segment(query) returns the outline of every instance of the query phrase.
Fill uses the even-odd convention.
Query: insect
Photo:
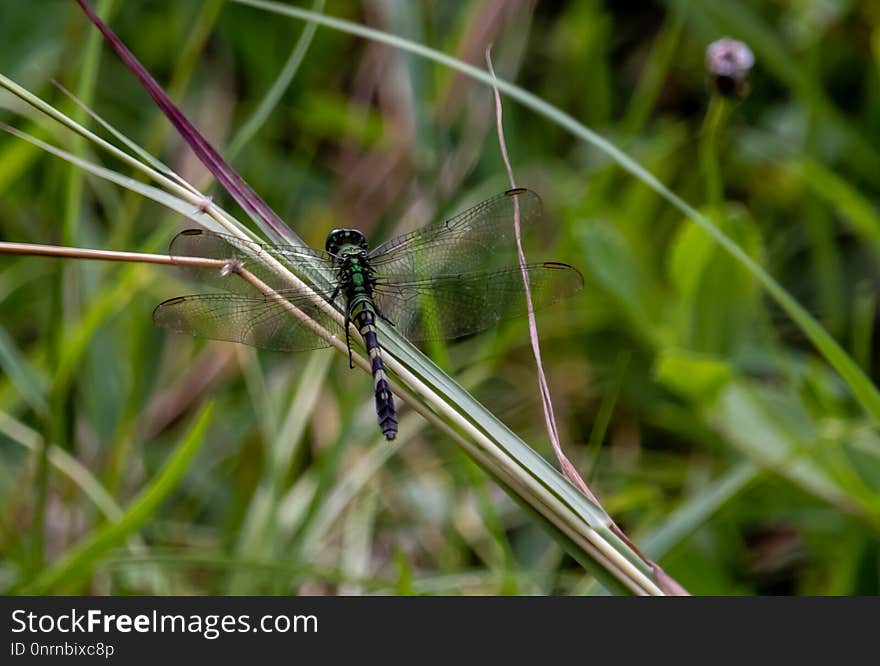
[[[392,441],[397,433],[397,417],[384,366],[376,325],[380,318],[414,341],[453,339],[486,329],[504,319],[527,313],[524,280],[526,274],[535,310],[578,292],[584,284],[581,273],[567,264],[548,262],[519,266],[513,218],[517,209],[522,230],[533,229],[541,214],[541,199],[530,190],[520,188],[504,192],[450,218],[389,240],[370,251],[364,234],[354,229],[335,229],[328,235],[324,252],[304,247],[263,244],[198,229],[184,230],[171,241],[170,255],[229,260],[228,266],[242,265],[275,293],[261,293],[245,281],[229,275],[230,269],[182,267],[191,276],[230,293],[181,296],[163,302],[154,310],[154,321],[163,328],[200,337],[237,342],[271,350],[301,351],[330,345],[302,320],[291,315],[290,304],[308,315],[310,319],[335,335],[345,334],[351,365],[350,321],[361,334],[371,366],[378,423],[385,438]],[[318,279],[312,291],[297,289],[270,267],[273,259],[302,275],[314,275],[316,265],[334,278],[322,287]],[[344,307],[344,330],[316,295],[325,302]]]

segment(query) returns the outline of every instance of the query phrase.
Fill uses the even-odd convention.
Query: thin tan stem
[[[182,264],[202,267],[215,265],[221,268],[227,262],[212,259],[183,257],[173,258],[167,255],[74,248],[48,245],[4,242],[0,242],[0,254],[24,255],[33,256],[47,256],[72,259],[130,262],[176,265]]]

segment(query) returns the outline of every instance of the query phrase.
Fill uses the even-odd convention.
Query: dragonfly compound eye
[[[341,237],[344,231],[340,229],[333,229],[328,235],[325,244],[325,250],[332,254],[336,254],[338,251]]]
[[[325,246],[326,251],[334,255],[338,254],[343,247],[347,245],[353,245],[366,251],[367,246],[367,242],[363,233],[355,229],[335,229],[328,234]]]

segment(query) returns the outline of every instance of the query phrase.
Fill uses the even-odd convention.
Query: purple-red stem
[[[98,28],[125,65],[129,68],[196,155],[240,206],[252,217],[256,216],[262,219],[273,231],[283,237],[290,237],[291,232],[284,222],[223,158],[210,144],[172,101],[164,90],[124,44],[93,10],[86,0],[76,0],[93,24]]]

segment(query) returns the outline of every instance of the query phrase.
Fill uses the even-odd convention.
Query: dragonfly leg
[[[354,368],[353,362],[353,358],[350,340],[350,313],[347,308],[346,312],[344,325],[346,337],[346,343],[349,355],[350,370]]]
[[[375,307],[376,312],[381,319],[385,321],[392,326],[396,326],[395,322],[394,322],[384,315],[384,313],[379,309],[378,305],[373,306]]]

